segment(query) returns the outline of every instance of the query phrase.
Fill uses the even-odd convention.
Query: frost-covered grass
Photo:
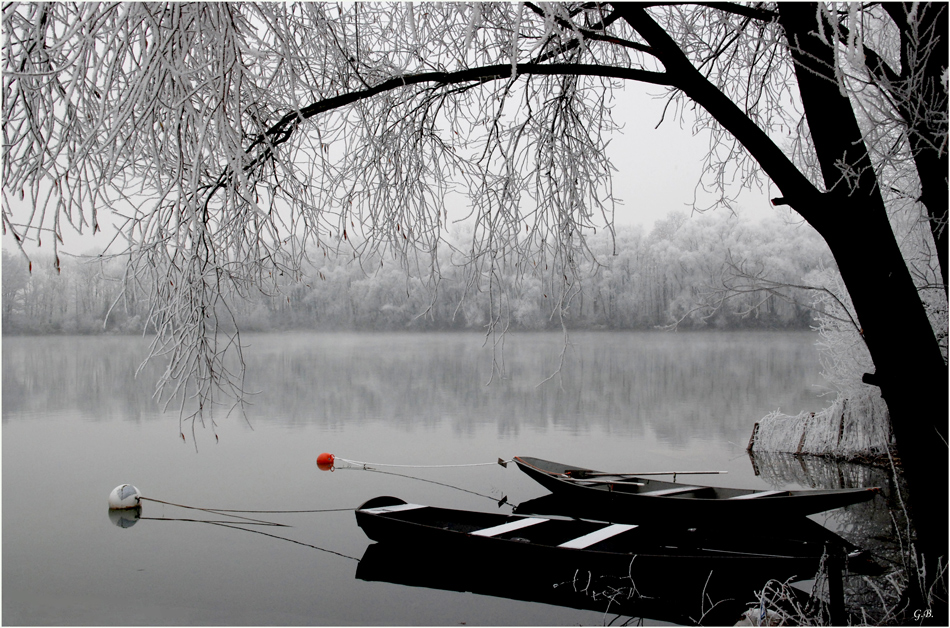
[[[906,489],[900,467],[893,464],[873,466],[826,457],[753,451],[752,458],[757,472],[768,484],[778,486],[792,483],[819,488],[881,487],[881,494],[870,501],[810,517],[864,551],[860,559],[850,558],[845,562],[842,580],[845,612],[850,625],[912,625],[931,622],[947,608],[947,585],[945,568],[935,579],[926,578],[913,546],[914,535],[908,524],[903,495]],[[750,622],[758,621],[764,607],[767,620],[779,620],[784,625],[828,625],[829,620],[827,604],[829,597],[827,573],[819,573],[809,593],[809,599],[802,598],[800,585],[797,593],[786,583],[772,581],[748,601],[749,611],[745,618]],[[926,582],[934,582],[930,589],[921,591]]]
[[[803,412],[794,416],[775,411],[760,420],[751,446],[754,451],[825,455],[848,459],[887,452],[891,444],[891,433],[888,412],[877,388],[865,386],[852,392],[851,396],[839,396],[829,407],[817,412]]]

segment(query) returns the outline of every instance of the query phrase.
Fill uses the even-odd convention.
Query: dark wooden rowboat
[[[377,497],[363,504],[356,512],[357,523],[371,540],[428,552],[442,552],[453,557],[460,569],[475,569],[489,577],[493,569],[528,568],[548,576],[552,585],[573,579],[578,572],[588,572],[603,577],[616,577],[631,581],[642,596],[660,595],[673,589],[695,587],[721,599],[739,591],[746,596],[770,579],[792,580],[814,577],[827,547],[822,539],[792,540],[777,538],[752,544],[732,541],[722,544],[693,528],[655,527],[547,517],[533,517],[447,509],[407,503],[395,497]]]
[[[699,484],[660,480],[650,477],[619,473],[612,474],[529,457],[515,457],[514,461],[523,472],[553,493],[595,507],[601,511],[617,510],[633,516],[707,522],[710,518],[738,521],[750,518],[768,518],[801,517],[870,500],[880,489],[874,488],[811,490],[763,490],[716,487]]]

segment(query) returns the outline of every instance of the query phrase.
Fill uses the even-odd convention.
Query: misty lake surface
[[[314,461],[321,451],[352,460],[397,465],[483,464],[523,454],[601,469],[626,471],[718,469],[729,474],[707,477],[710,484],[777,489],[755,473],[745,450],[754,422],[776,408],[790,414],[826,407],[814,332],[586,332],[570,334],[568,347],[561,333],[509,334],[495,352],[478,333],[334,334],[303,333],[246,335],[247,389],[259,391],[244,417],[218,412],[212,425],[180,428],[176,410],[162,414],[151,396],[161,365],[151,364],[135,378],[149,340],[135,337],[3,337],[2,403],[2,618],[3,624],[416,625],[605,625],[614,615],[511,599],[356,579],[357,562],[371,543],[356,524],[353,509],[374,496],[393,495],[410,502],[510,514],[510,506],[547,493],[512,465],[441,468],[377,467],[386,473],[351,468],[320,472]],[[194,507],[262,511],[306,510],[319,512],[243,514],[290,527],[232,526],[188,520],[237,521],[220,514],[146,501],[140,519],[127,529],[113,524],[106,509],[109,492],[121,483],[133,483],[146,497]]]

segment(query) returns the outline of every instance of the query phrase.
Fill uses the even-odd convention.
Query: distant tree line
[[[826,245],[809,226],[788,224],[777,216],[758,222],[742,221],[724,211],[690,217],[678,212],[657,223],[648,234],[639,226],[620,227],[613,238],[605,231],[590,239],[589,255],[577,262],[574,277],[548,273],[542,250],[521,258],[536,261],[480,270],[477,264],[464,264],[466,251],[450,245],[437,250],[439,274],[406,272],[405,266],[381,255],[354,255],[342,246],[306,263],[302,276],[279,278],[280,288],[271,295],[258,291],[232,305],[234,319],[243,330],[398,330],[483,329],[492,324],[523,330],[555,329],[564,324],[574,329],[648,329],[657,327],[745,329],[760,328],[808,329],[814,322],[810,296],[800,287],[823,268],[834,266]],[[62,260],[58,271],[52,261],[36,257],[31,270],[15,252],[3,251],[2,318],[3,333],[141,333],[149,320],[148,300],[125,275],[127,269],[122,259],[93,256]],[[490,284],[503,287],[500,297],[488,290]],[[735,290],[737,280],[745,289]]]

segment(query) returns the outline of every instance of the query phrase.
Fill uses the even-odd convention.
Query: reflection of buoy
[[[137,488],[130,484],[123,484],[113,489],[109,496],[109,509],[125,509],[140,507],[140,502],[141,494]]]
[[[129,528],[136,524],[141,515],[141,507],[137,506],[132,508],[116,509],[110,508],[108,512],[110,519],[115,526],[122,528]]]
[[[324,471],[333,469],[334,461],[334,456],[329,453],[320,453],[317,458],[317,465],[319,469]]]

